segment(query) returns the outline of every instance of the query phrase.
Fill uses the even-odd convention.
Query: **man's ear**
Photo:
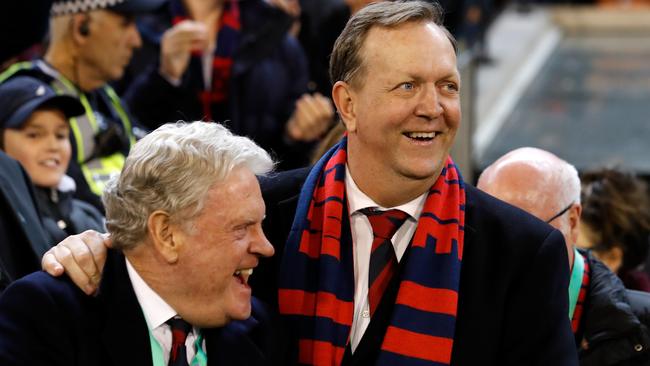
[[[581,204],[575,203],[569,211],[570,238],[572,242],[571,245],[575,245],[578,241],[580,230],[580,220],[582,209]]]
[[[339,115],[345,126],[347,131],[351,133],[356,130],[356,119],[355,104],[356,96],[350,84],[342,81],[337,81],[332,88],[332,98],[336,106]]]
[[[70,30],[73,41],[74,40],[75,44],[82,45],[86,43],[90,34],[90,25],[91,19],[89,15],[84,13],[73,14],[70,20],[71,26],[71,30]]]
[[[175,263],[178,259],[180,249],[182,245],[182,240],[183,236],[180,227],[172,224],[168,213],[161,210],[157,210],[151,213],[147,221],[149,236],[153,245],[153,249],[169,264]]]

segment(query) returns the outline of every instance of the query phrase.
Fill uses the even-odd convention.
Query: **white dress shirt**
[[[360,190],[352,178],[346,164],[345,186],[350,215],[350,223],[353,247],[355,286],[354,303],[354,314],[350,337],[351,350],[354,352],[370,322],[370,315],[368,297],[368,279],[370,256],[373,239],[372,227],[366,215],[358,211],[365,208],[372,207],[382,210],[397,209],[410,215],[391,240],[393,244],[398,262],[400,261],[405,252],[414,233],[426,199],[428,192],[403,205],[386,208],[380,206]]]
[[[146,283],[137,272],[130,262],[126,258],[127,271],[137,299],[141,307],[148,326],[151,333],[161,346],[163,352],[164,364],[168,364],[172,343],[172,332],[169,325],[166,324],[166,321],[177,315],[176,311],[169,305],[152,289]],[[198,336],[198,330],[194,326],[192,330],[188,335],[185,342],[188,365],[191,361],[195,354],[194,343]],[[205,351],[205,340],[203,340],[202,347]]]

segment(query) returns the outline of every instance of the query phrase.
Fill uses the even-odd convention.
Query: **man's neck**
[[[347,164],[351,175],[358,188],[376,203],[383,207],[393,207],[401,205],[411,201],[429,191],[440,175],[440,171],[427,177],[420,179],[405,176],[387,166],[383,161],[372,156],[372,152],[362,149],[359,143],[349,137],[347,148]]]
[[[89,92],[101,87],[105,84],[105,82],[89,77],[83,66],[78,62],[74,61],[76,56],[72,55],[64,50],[60,50],[55,47],[51,47],[44,56],[44,60],[60,73],[64,77],[73,83],[76,87],[85,92]]]
[[[380,172],[369,169],[367,165],[361,164],[357,165],[352,161],[348,161],[348,167],[352,178],[362,192],[372,199],[374,202],[383,207],[393,207],[401,205],[411,201],[430,190],[431,186],[435,183],[439,175],[433,176],[427,179],[419,180],[410,179],[402,176],[398,176],[384,171]]]

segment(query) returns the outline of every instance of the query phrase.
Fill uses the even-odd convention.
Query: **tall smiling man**
[[[332,96],[348,134],[310,170],[287,172],[261,181],[267,209],[265,229],[278,254],[261,268],[263,274],[253,279],[253,293],[276,305],[284,318],[295,365],[574,365],[578,364],[568,318],[568,281],[567,254],[561,234],[532,216],[464,184],[448,154],[460,122],[460,83],[453,39],[442,26],[441,8],[422,1],[373,3],[353,16],[337,41],[331,57],[330,74],[334,83]],[[85,236],[70,238],[44,258],[44,265],[54,273],[62,271],[55,257],[76,277],[80,285],[89,285],[96,276],[95,264],[87,254],[101,248],[101,242]]]

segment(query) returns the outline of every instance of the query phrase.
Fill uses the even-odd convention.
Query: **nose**
[[[58,151],[62,146],[62,141],[54,134],[50,134],[47,139],[47,144],[46,146],[48,150],[53,151]]]
[[[265,235],[260,225],[256,230],[255,235],[252,241],[251,248],[251,253],[264,257],[271,257],[274,253],[274,248],[268,240]]]
[[[131,31],[131,39],[130,37],[131,42],[130,43],[133,48],[140,48],[142,45],[142,39],[139,31],[136,24],[132,23],[130,31]]]
[[[417,116],[425,118],[429,120],[435,119],[443,113],[443,108],[440,102],[440,96],[437,89],[435,85],[427,85],[421,89],[421,90],[415,112]]]

